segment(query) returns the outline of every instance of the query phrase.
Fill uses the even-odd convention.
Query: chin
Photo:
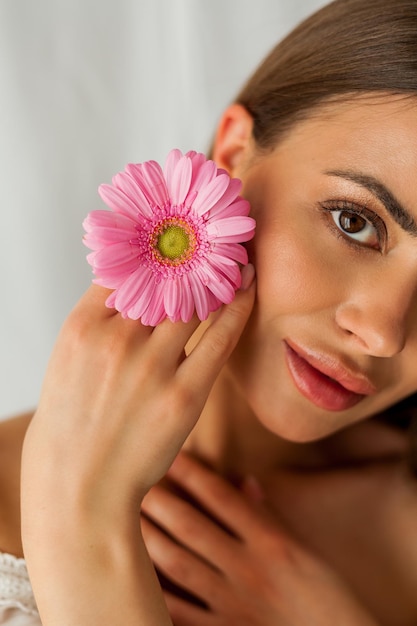
[[[303,410],[288,410],[281,410],[279,416],[275,413],[259,411],[256,412],[258,419],[263,425],[267,429],[274,434],[283,439],[293,443],[308,443],[323,439],[365,418],[362,417],[354,417],[340,413],[333,413],[317,410],[313,411]]]

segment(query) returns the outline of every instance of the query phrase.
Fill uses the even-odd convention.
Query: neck
[[[251,410],[230,373],[225,369],[220,374],[213,388],[199,421],[186,442],[185,449],[206,461],[220,473],[231,479],[237,479],[250,474],[262,478],[281,467],[298,466],[313,461],[316,455],[309,444],[297,444],[284,440],[265,428]]]

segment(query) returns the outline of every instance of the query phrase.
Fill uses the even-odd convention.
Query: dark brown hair
[[[273,147],[281,133],[287,130],[297,121],[309,115],[314,107],[327,100],[375,92],[409,95],[417,96],[417,0],[336,0],[314,14],[303,22],[273,49],[236,98],[251,114],[254,120],[254,138],[260,148]]]
[[[265,150],[273,148],[283,134],[297,122],[309,116],[320,104],[337,99],[345,101],[361,95],[380,93],[384,98],[388,93],[406,97],[417,97],[417,0],[336,0],[304,21],[273,49],[237,96],[236,101],[246,108],[254,119],[253,136],[258,148]],[[410,465],[417,474],[417,393],[387,410],[380,418],[400,428],[409,428],[411,445]]]

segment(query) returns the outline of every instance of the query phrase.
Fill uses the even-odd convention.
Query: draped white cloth
[[[0,187],[1,209],[0,244],[1,299],[0,318],[0,419],[36,404],[47,359],[62,320],[89,283],[91,274],[84,257],[81,222],[88,211],[102,206],[95,189],[131,161],[162,160],[171,148],[206,150],[218,116],[246,78],[273,44],[305,15],[324,4],[322,0],[109,0],[0,0]]]
[[[11,555],[0,552],[0,624],[6,626],[40,626],[40,621],[28,576],[27,570],[24,560],[15,557]]]

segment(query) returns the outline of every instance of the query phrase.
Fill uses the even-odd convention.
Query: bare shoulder
[[[23,441],[32,413],[29,413],[0,421],[0,509],[1,513],[0,520],[0,551],[8,552],[22,557],[22,549],[20,537],[20,466]]]
[[[0,421],[0,469],[6,468],[11,469],[15,467],[20,467],[20,458],[23,442],[27,428],[34,413],[27,413]],[[2,473],[1,479],[5,478]]]

